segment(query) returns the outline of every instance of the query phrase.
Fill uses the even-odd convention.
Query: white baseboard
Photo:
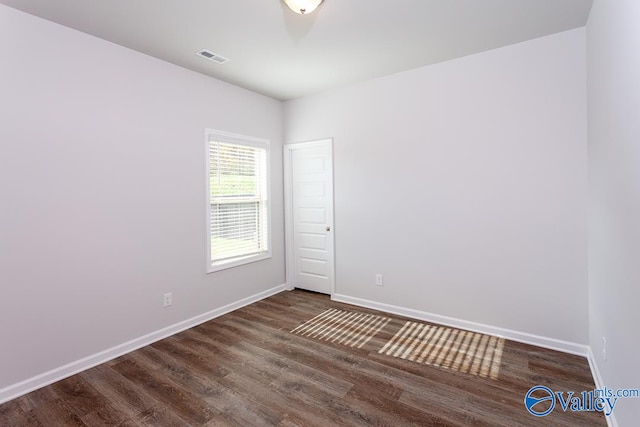
[[[604,389],[605,385],[597,365],[596,360],[591,348],[589,348],[587,359],[589,363],[590,369],[595,383],[596,389]],[[609,427],[618,427],[618,424],[613,413],[607,417],[605,417]]]
[[[167,327],[92,355],[9,386],[0,390],[0,404],[8,401],[93,367],[160,340],[228,313],[261,300],[285,290],[286,285],[281,285],[224,306]]]
[[[411,318],[417,319],[452,327],[500,337],[514,341],[577,355],[587,357],[589,352],[589,346],[571,342],[536,335],[470,321],[455,318],[387,304],[348,296],[339,294],[333,294],[331,300],[382,311]]]
[[[597,389],[604,388],[604,383],[603,381],[595,360],[595,357],[591,349],[589,349],[587,357],[592,375],[594,379],[595,384]]]

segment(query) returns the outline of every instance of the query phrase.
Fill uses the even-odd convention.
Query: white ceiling
[[[293,14],[280,0],[0,0],[1,3],[187,68],[281,100],[292,99],[331,88],[398,72],[583,26],[588,18],[592,0],[326,0],[312,15]],[[196,56],[195,52],[204,48],[231,59],[227,64],[220,65]]]

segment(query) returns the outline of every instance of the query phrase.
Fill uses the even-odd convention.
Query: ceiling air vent
[[[219,64],[223,64],[229,61],[229,59],[210,51],[205,49],[198,51],[197,54],[198,55],[206,59],[210,60]]]

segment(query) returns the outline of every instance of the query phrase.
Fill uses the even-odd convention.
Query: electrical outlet
[[[163,305],[164,307],[168,307],[172,305],[172,293],[168,292],[170,293],[165,293],[163,297]]]
[[[376,286],[383,286],[383,275],[381,274],[376,274],[375,278],[375,282]]]
[[[607,359],[607,344],[606,339],[603,335],[602,340],[602,352],[604,361],[608,360]]]

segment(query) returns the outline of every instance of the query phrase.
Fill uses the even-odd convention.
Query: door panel
[[[289,168],[291,185],[290,204],[292,236],[288,236],[287,243],[293,247],[291,255],[293,267],[291,280],[294,287],[330,294],[333,293],[333,189],[331,140],[320,142],[295,144],[285,147],[289,152]]]

